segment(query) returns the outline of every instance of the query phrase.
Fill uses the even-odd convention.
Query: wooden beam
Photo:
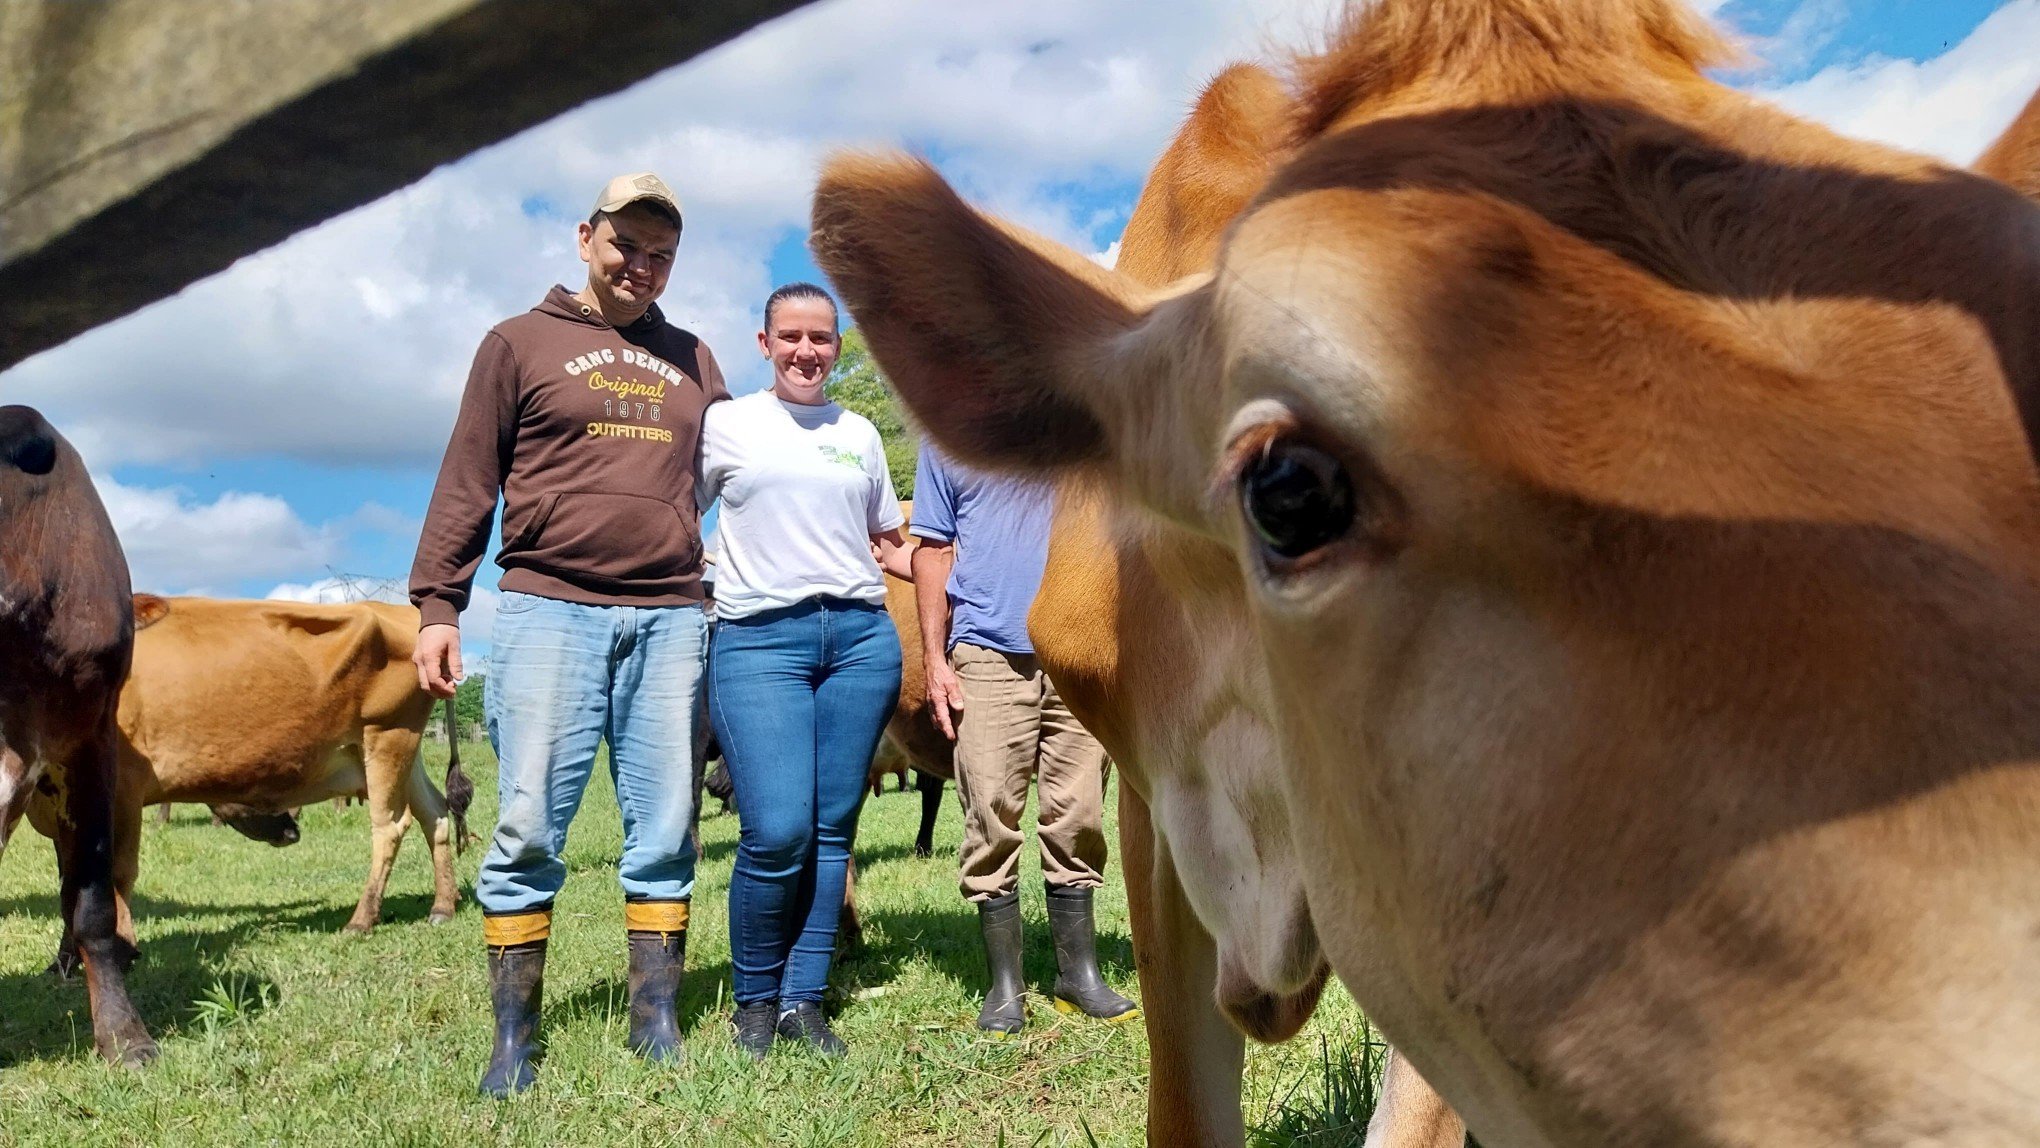
[[[419,179],[435,167],[695,56],[804,2],[789,0],[0,0],[0,369],[161,298],[295,233]]]

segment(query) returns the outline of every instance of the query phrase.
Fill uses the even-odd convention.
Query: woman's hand
[[[879,564],[886,573],[905,581],[912,582],[914,578],[911,562],[914,547],[902,534],[898,527],[888,531],[870,536]]]

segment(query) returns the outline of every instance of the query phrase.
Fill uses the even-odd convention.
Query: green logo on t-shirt
[[[833,446],[823,445],[818,448],[823,457],[832,462],[860,470],[864,469],[865,464],[862,456],[856,452],[841,449]]]

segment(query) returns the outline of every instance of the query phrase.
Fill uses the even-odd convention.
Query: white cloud
[[[271,495],[229,492],[210,502],[196,501],[181,489],[131,487],[103,477],[94,479],[128,560],[133,586],[142,591],[211,594],[250,578],[275,577],[331,564],[343,539],[336,529],[306,525],[282,499]]]
[[[2009,123],[2040,83],[2040,0],[2012,0],[1992,14],[1961,43],[1940,56],[1924,62],[1880,58],[1825,69],[1802,81],[1760,91],[1790,110],[1827,124],[1844,134],[1891,144],[1961,164],[1970,163]]]
[[[472,351],[489,325],[534,303],[552,281],[580,281],[571,230],[598,185],[620,170],[660,170],[679,191],[688,217],[679,263],[663,303],[670,318],[703,334],[736,383],[764,381],[750,343],[774,245],[803,226],[819,157],[840,144],[915,145],[937,155],[967,192],[996,210],[1090,251],[1106,244],[1123,219],[1079,207],[1076,187],[1119,187],[1137,180],[1203,79],[1229,59],[1300,39],[1327,22],[1333,0],[1194,0],[1172,6],[1166,20],[1136,6],[1065,0],[974,7],[964,19],[950,0],[832,0],[797,12],[702,58],[493,147],[376,203],[322,225],[159,304],[0,375],[0,395],[39,406],[100,466],[279,456],[325,464],[431,466],[442,450]]]
[[[442,451],[472,351],[488,326],[533,304],[553,281],[579,282],[571,230],[599,183],[619,171],[649,168],[667,175],[687,209],[681,257],[663,304],[671,319],[704,335],[738,386],[764,381],[750,335],[771,280],[770,251],[803,227],[817,163],[834,146],[914,146],[934,156],[970,197],[1109,262],[1127,204],[1115,206],[1139,179],[1205,79],[1228,61],[1311,42],[1342,6],[1334,0],[1182,0],[1166,8],[1069,0],[958,7],[953,0],[825,0],[703,57],[435,172],[417,184],[248,259],[173,298],[0,375],[0,397],[41,406],[98,468],[278,456],[328,465],[432,467]],[[1967,162],[2040,82],[2040,0],[2011,0],[1957,48],[1927,63],[1870,59],[1767,90],[1769,97],[1840,129]],[[106,485],[141,585],[185,589],[272,578],[307,587],[332,565],[348,532],[416,533],[403,511],[375,507],[314,527],[274,496],[233,493],[206,504],[180,492]],[[1831,31],[1840,0],[1804,0],[1768,52],[1816,43]],[[1702,14],[1718,15],[1727,0],[1689,0]]]
[[[263,597],[268,599],[324,604],[341,604],[362,601],[380,601],[403,604],[408,601],[403,584],[396,580],[348,577],[335,575],[306,584],[288,582],[279,584]]]
[[[492,640],[493,618],[499,598],[498,593],[490,588],[478,586],[473,591],[467,608],[461,613],[459,625],[464,647],[486,646]],[[484,665],[469,656],[467,668],[470,673],[479,672],[478,666]]]

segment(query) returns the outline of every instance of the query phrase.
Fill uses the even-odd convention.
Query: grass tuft
[[[198,1030],[209,1039],[215,1039],[227,1028],[248,1023],[255,1015],[273,1008],[276,1003],[276,991],[273,984],[236,972],[226,979],[215,978],[199,999],[192,1003],[193,1020]]]
[[[1363,1144],[1367,1125],[1377,1106],[1387,1047],[1362,1020],[1356,1035],[1334,1047],[1329,1035],[1319,1034],[1316,1072],[1294,1080],[1287,1091],[1271,1103],[1263,1118],[1249,1130],[1249,1143],[1255,1148],[1322,1148]]]

